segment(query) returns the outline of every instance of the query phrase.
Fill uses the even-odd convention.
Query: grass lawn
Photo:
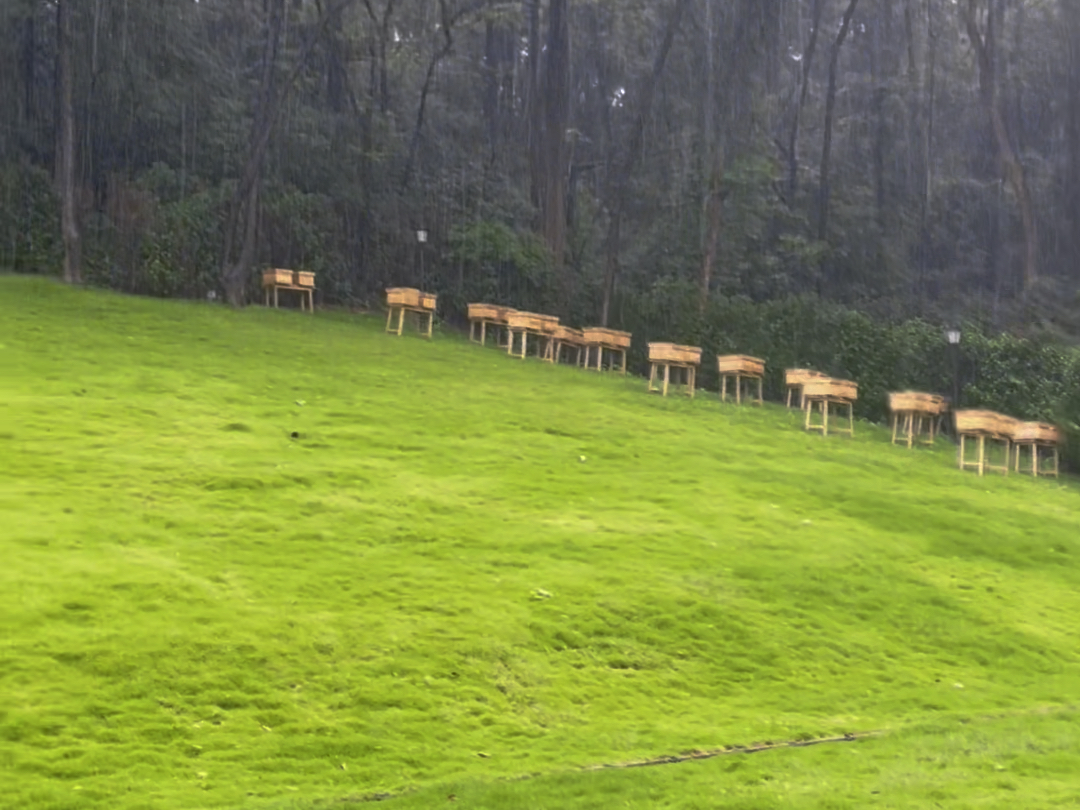
[[[1080,691],[1080,493],[1073,483],[957,472],[952,445],[913,452],[891,446],[884,430],[859,424],[856,439],[807,435],[790,412],[646,395],[644,381],[514,360],[443,333],[433,341],[384,335],[381,319],[147,300],[65,288],[43,280],[0,276],[0,806],[24,808],[320,808],[390,792],[387,808],[461,807],[1057,807],[1080,800],[1080,740],[1073,706]],[[587,766],[774,740],[808,739],[871,729],[885,734],[857,742],[738,755],[663,767],[583,772]]]

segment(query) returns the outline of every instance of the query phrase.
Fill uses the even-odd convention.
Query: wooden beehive
[[[500,307],[496,305],[483,303],[469,303],[467,306],[468,320],[478,320],[480,319],[493,321],[499,319],[500,311]]]
[[[827,374],[812,370],[795,368],[785,370],[785,384],[791,386],[798,385],[802,385],[807,381],[813,379],[822,379],[827,378]]]
[[[1062,438],[1060,430],[1052,424],[1037,422],[1019,422],[1012,429],[1012,439],[1016,442],[1031,442],[1060,444]]]
[[[559,326],[559,319],[557,316],[545,315],[539,315],[540,321],[540,331],[545,334],[554,335]]]
[[[974,410],[970,409],[955,411],[954,416],[957,432],[962,433],[980,433],[994,435],[1006,435],[1012,432],[1012,427],[1015,420],[993,411],[987,410]]]
[[[858,387],[856,383],[851,381],[825,377],[807,379],[802,385],[803,395],[808,398],[826,397],[832,399],[851,401],[856,400],[858,395]]]
[[[654,342],[648,344],[650,362],[669,363],[675,363],[689,365],[696,365],[700,363],[701,348],[670,343]]]
[[[291,270],[281,269],[271,269],[263,272],[262,279],[263,286],[284,285],[291,285],[293,282],[293,274]]]
[[[507,323],[511,329],[520,330],[528,330],[537,332],[541,331],[541,325],[545,316],[539,314],[521,311],[514,311],[507,314]]]
[[[293,274],[293,279],[292,283],[296,286],[307,287],[315,287],[315,272],[299,271],[295,271]]]
[[[721,374],[737,374],[747,376],[759,377],[764,375],[765,363],[762,359],[750,356],[740,355],[730,355],[726,356],[718,356],[718,369]]]
[[[418,289],[410,288],[387,288],[387,304],[393,306],[419,307],[421,293]]]
[[[561,342],[573,344],[584,344],[584,336],[582,331],[570,327],[559,325],[554,332],[554,337]]]
[[[889,407],[892,412],[903,412],[907,411],[935,415],[939,413],[944,401],[942,397],[926,393],[910,391],[894,392],[889,394]]]
[[[632,333],[600,327],[587,327],[582,330],[585,342],[591,345],[599,344],[603,346],[622,349],[630,348]]]
[[[419,308],[426,310],[433,311],[436,309],[437,299],[437,294],[421,292],[419,300]]]

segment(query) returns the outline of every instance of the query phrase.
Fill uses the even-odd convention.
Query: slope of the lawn
[[[371,794],[464,778],[496,778],[722,745],[917,724],[933,718],[1064,705],[1077,695],[1080,526],[1077,492],[1070,485],[960,474],[949,448],[909,453],[865,425],[854,440],[805,435],[792,414],[645,395],[643,382],[518,361],[452,337],[387,336],[379,318],[226,308],[66,289],[40,280],[0,277],[0,756],[6,802],[19,807],[222,807]]]

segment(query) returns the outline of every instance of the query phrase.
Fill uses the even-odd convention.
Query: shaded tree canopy
[[[65,275],[140,293],[197,296],[219,290],[237,304],[250,299],[263,266],[297,266],[318,272],[320,293],[328,302],[373,303],[386,285],[413,284],[441,291],[452,312],[469,300],[495,299],[583,322],[656,318],[686,331],[713,297],[773,300],[809,293],[877,315],[956,319],[976,315],[999,327],[1038,325],[1071,336],[1080,332],[1080,4],[1066,0],[254,0],[183,0],[168,2],[7,0],[0,16],[0,266]],[[414,236],[421,226],[431,234],[424,246]]]

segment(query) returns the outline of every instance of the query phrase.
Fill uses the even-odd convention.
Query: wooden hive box
[[[803,395],[808,398],[819,397],[827,397],[850,401],[856,400],[858,395],[858,387],[856,383],[851,381],[824,377],[826,378],[812,378],[803,383]]]
[[[511,329],[522,330],[529,330],[537,332],[541,331],[541,325],[545,316],[535,313],[520,311],[507,312],[507,321],[508,325]]]
[[[554,332],[554,337],[558,340],[565,343],[580,344],[584,344],[584,333],[580,330],[562,325],[559,325]]]
[[[982,433],[1000,435],[1000,428],[1005,424],[1001,420],[1007,418],[993,411],[968,409],[956,411],[954,415],[956,428],[959,433]]]
[[[421,292],[419,299],[419,307],[425,310],[433,311],[436,309],[437,299],[437,294]]]
[[[997,415],[997,427],[995,431],[997,435],[1011,438],[1020,425],[1022,424],[1020,420],[1010,416],[998,413]]]
[[[718,369],[721,374],[739,374],[747,376],[764,376],[765,361],[756,357],[741,355],[728,355],[726,356],[718,356]]]
[[[398,306],[419,307],[421,293],[418,289],[410,288],[387,288],[387,304],[393,306]]]
[[[650,362],[671,363],[677,363],[691,365],[695,365],[700,363],[701,348],[670,343],[652,342],[648,344]]]
[[[559,326],[559,319],[557,316],[545,315],[538,315],[540,327],[540,331],[545,334],[554,335]]]
[[[1062,439],[1060,430],[1052,424],[1037,422],[1019,422],[1012,429],[1012,439],[1016,442],[1034,442],[1060,444]]]
[[[591,345],[599,344],[610,347],[622,349],[629,348],[631,341],[632,333],[600,327],[587,327],[582,330],[585,342]]]
[[[910,411],[928,414],[936,414],[940,412],[940,408],[943,403],[943,398],[936,395],[911,391],[889,393],[889,407],[892,412]]]
[[[785,370],[785,383],[790,386],[797,385],[802,385],[809,380],[814,379],[822,379],[827,378],[826,374],[809,369],[802,369],[796,368]]]
[[[468,319],[472,320],[481,319],[494,321],[499,320],[502,316],[500,311],[505,309],[497,305],[482,303],[470,303],[467,305],[468,315]]]
[[[293,283],[295,286],[308,287],[315,287],[315,272],[299,271],[295,271],[293,274]]]
[[[263,272],[262,279],[263,286],[282,285],[289,285],[293,284],[293,271],[284,269],[271,269]]]

